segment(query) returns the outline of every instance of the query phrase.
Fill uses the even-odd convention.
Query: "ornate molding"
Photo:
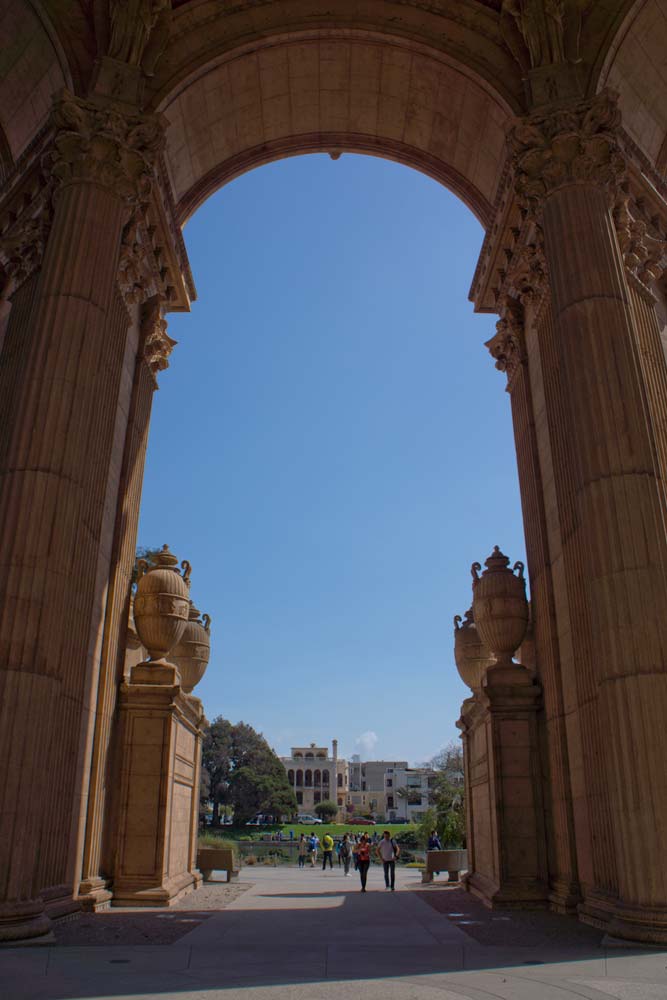
[[[508,138],[512,159],[516,192],[524,208],[537,218],[546,198],[562,186],[582,182],[602,187],[608,192],[612,204],[626,172],[626,160],[621,151],[619,130],[621,118],[616,96],[605,90],[590,101],[579,102],[547,113],[534,114],[520,121],[510,130]]]
[[[159,296],[155,295],[143,305],[141,317],[141,341],[143,357],[152,375],[156,389],[157,387],[157,374],[168,367],[169,363],[168,359],[177,341],[169,337],[167,333],[167,323],[163,316]]]
[[[109,104],[81,99],[64,90],[54,107],[53,116],[55,135],[51,152],[47,154],[46,165],[60,187],[76,181],[94,183],[111,191],[131,206],[149,201],[153,185],[157,158],[164,144],[164,125],[160,116],[121,112]]]
[[[519,302],[513,299],[507,299],[501,310],[501,318],[496,325],[496,333],[485,345],[494,359],[496,369],[507,374],[507,391],[511,392],[517,375],[521,368],[527,361],[525,338],[523,309]]]

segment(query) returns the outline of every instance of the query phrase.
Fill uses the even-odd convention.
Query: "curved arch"
[[[313,781],[314,787],[320,788],[322,782],[321,779],[321,773],[320,769],[315,769],[313,776]]]
[[[295,773],[293,769],[289,769],[287,773],[288,780],[291,785],[293,785],[295,780]]]
[[[305,773],[304,787],[312,787],[313,781],[312,771],[309,768]]]
[[[667,46],[667,16],[660,0],[636,0],[624,5],[626,13],[613,36],[602,63],[597,82],[598,90],[606,86],[618,91],[624,127],[656,167],[663,172],[667,169],[667,105],[663,97],[667,90],[667,67],[664,56]]]
[[[296,783],[297,787],[302,787],[304,782],[303,781],[303,772],[301,769],[297,769],[296,774]]]
[[[56,34],[40,4],[25,0],[17,0],[6,6],[0,17],[0,51],[2,55],[2,70],[0,74],[0,126],[15,162],[45,123],[51,109],[53,95],[62,87],[72,85],[71,73]]]
[[[330,32],[323,38],[312,31],[284,38],[269,38],[253,48],[235,51],[205,67],[186,84],[178,83],[159,105],[168,121],[165,158],[181,223],[222,184],[261,163],[306,152],[361,152],[393,159],[422,171],[448,186],[466,203],[484,226],[488,225],[506,155],[504,131],[513,114],[505,101],[477,79],[466,66],[455,66],[438,52],[413,45],[389,35]]]

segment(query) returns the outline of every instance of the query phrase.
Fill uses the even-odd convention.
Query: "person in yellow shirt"
[[[333,869],[332,858],[334,843],[333,839],[329,833],[324,835],[322,842],[323,854],[323,861],[322,870],[325,871],[328,859],[330,869]]]

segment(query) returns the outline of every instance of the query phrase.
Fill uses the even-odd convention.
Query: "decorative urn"
[[[465,614],[464,621],[459,614],[454,619],[454,652],[457,669],[463,682],[475,692],[479,692],[487,668],[494,663],[494,657],[480,637],[474,621],[472,607]]]
[[[471,568],[473,579],[473,616],[480,638],[495,657],[494,666],[512,665],[512,655],[522,642],[527,628],[529,615],[525,589],[524,568],[523,563],[517,561],[510,570],[508,557],[496,546],[485,564],[486,568],[480,577],[481,564],[474,562]]]
[[[210,652],[210,618],[207,614],[202,615],[190,600],[188,621],[181,637],[171,654],[171,658],[179,670],[181,677],[181,686],[188,695],[202,678],[208,665]]]
[[[188,623],[190,565],[185,560],[181,565],[184,574],[179,573],[177,558],[169,551],[168,545],[164,545],[161,551],[152,557],[150,565],[144,558],[137,561],[138,579],[134,603],[134,618],[136,629],[142,644],[148,652],[151,662],[164,658],[179,641]]]

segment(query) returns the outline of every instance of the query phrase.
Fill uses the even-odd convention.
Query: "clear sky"
[[[485,560],[496,542],[513,560],[525,558],[509,398],[484,344],[494,333],[495,317],[475,315],[467,296],[484,233],[471,212],[443,186],[413,170],[381,159],[344,154],[337,162],[322,154],[288,159],[255,170],[224,187],[204,204],[186,226],[185,238],[199,295],[189,315],[171,315],[168,332],[179,341],[155,396],[138,544],[169,545],[178,557],[192,561],[192,598],[212,619],[212,655],[207,674],[196,690],[210,720],[219,715],[256,726],[280,755],[296,745],[339,739],[341,754],[422,762],[459,734],[454,726],[466,692],[453,661],[452,615],[465,612],[471,601],[470,563]]]

